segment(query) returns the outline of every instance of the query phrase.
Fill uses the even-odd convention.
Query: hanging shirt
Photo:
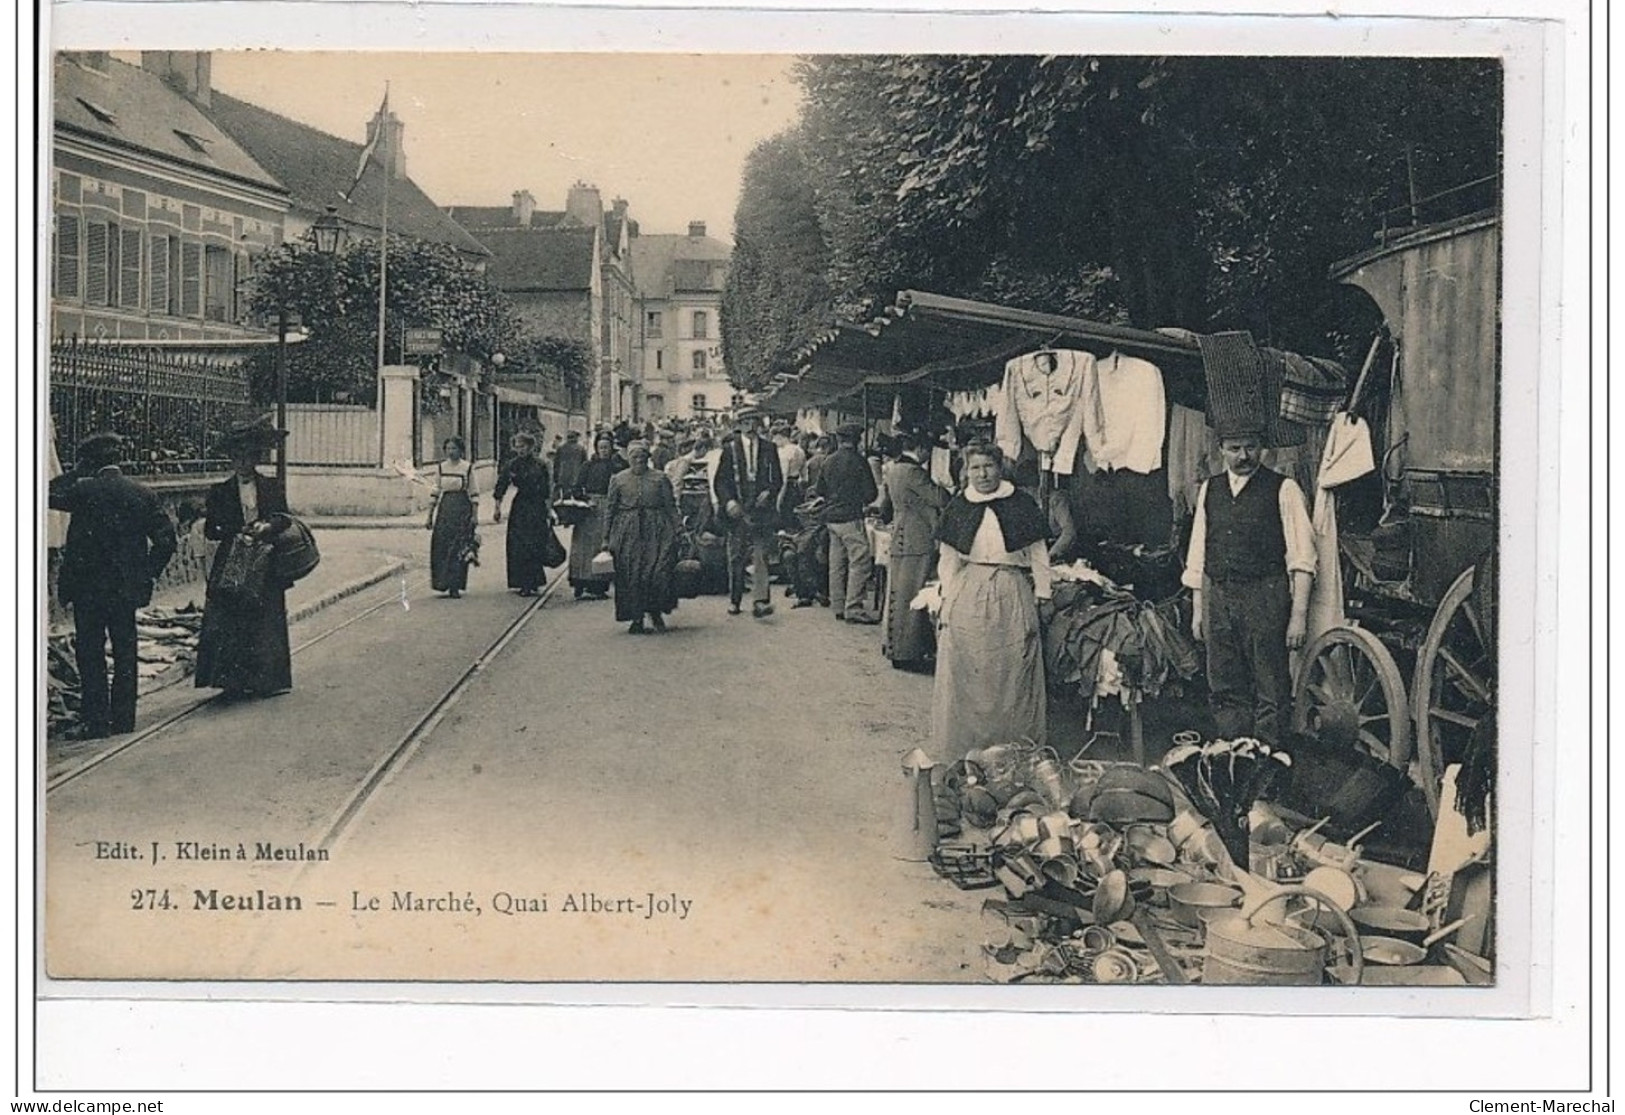
[[[1316,492],[1311,520],[1319,568],[1310,596],[1308,618],[1308,641],[1312,642],[1321,633],[1345,622],[1343,589],[1338,549],[1338,529],[1335,498],[1332,489],[1371,473],[1376,467],[1369,426],[1362,420],[1346,414],[1334,415],[1329,427],[1317,477]]]
[[[1148,475],[1162,466],[1167,419],[1167,407],[1162,373],[1155,364],[1115,352],[1092,364],[1092,377],[1085,386],[1086,404],[1083,408],[1084,436],[1092,460],[1098,469],[1110,471],[1122,469]]]
[[[1087,381],[1092,378],[1095,359],[1087,352],[1067,350],[1044,350],[1009,360],[999,393],[1000,401],[995,412],[995,437],[1007,460],[1019,457],[1024,435],[1040,453],[1040,468],[1069,475],[1073,472],[1077,449],[1084,433],[1084,400]]]

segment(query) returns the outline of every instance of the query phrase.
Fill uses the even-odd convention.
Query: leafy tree
[[[827,325],[835,307],[828,278],[829,252],[824,244],[801,137],[793,131],[760,143],[747,159],[735,221],[735,243],[725,287],[721,337],[724,361],[732,384],[743,391],[762,388],[782,366],[785,358]]]
[[[362,241],[335,257],[325,257],[303,242],[289,242],[262,257],[253,277],[249,304],[252,312],[275,322],[279,304],[298,316],[309,331],[308,339],[287,349],[289,399],[302,402],[345,400],[370,404],[375,398],[379,256],[377,241]],[[486,357],[495,352],[515,349],[521,339],[520,326],[509,302],[469,263],[448,245],[391,237],[385,331],[385,362],[400,362],[404,329],[411,327],[440,327],[447,351]],[[274,394],[275,352],[261,352],[252,363],[255,397],[268,400]],[[429,377],[438,372],[439,357],[413,357]],[[424,399],[438,398],[437,392],[425,391]]]
[[[1409,202],[1494,172],[1498,166],[1502,71],[1494,60],[1382,58],[827,56],[805,60],[798,72],[808,97],[800,130],[752,166],[739,207],[740,242],[748,246],[772,163],[800,173],[794,199],[804,214],[809,195],[825,257],[823,275],[833,313],[860,318],[906,286],[1149,327],[1247,328],[1266,341],[1311,351],[1323,347],[1335,296],[1324,278],[1328,264],[1372,245],[1371,234],[1397,205],[1402,222],[1410,220]],[[751,269],[782,267],[773,254],[746,247],[744,277],[725,309],[741,330],[771,321],[762,306],[775,281]],[[739,342],[748,374],[774,366],[817,328],[804,321],[768,334],[761,354]],[[1493,183],[1477,200],[1493,202]]]

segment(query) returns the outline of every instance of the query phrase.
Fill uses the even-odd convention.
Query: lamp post
[[[288,310],[285,277],[279,278],[277,293],[276,421],[278,430],[287,430],[287,365],[286,348],[288,330],[298,324],[297,316]],[[336,206],[327,206],[325,214],[312,224],[309,234],[317,252],[324,257],[333,257],[341,250],[345,237],[344,223],[337,215]],[[276,468],[276,476],[280,486],[286,491],[287,471],[287,436],[279,441]]]

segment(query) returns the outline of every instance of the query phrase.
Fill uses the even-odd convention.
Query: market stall
[[[1370,591],[1384,536],[1353,533],[1338,560],[1335,498],[1369,473],[1347,428],[1378,363],[1390,360],[1384,404],[1394,396],[1398,363],[1376,338],[1355,386],[1336,363],[1257,346],[1244,332],[1209,336],[1140,330],[909,291],[875,321],[835,328],[802,351],[797,374],[780,377],[763,401],[770,410],[858,419],[878,434],[900,420],[962,446],[971,435],[997,440],[1052,520],[1052,538],[1074,532],[1076,545],[1056,567],[1055,601],[1043,629],[1048,689],[1085,705],[1084,735],[1042,750],[1021,739],[978,750],[946,770],[918,752],[905,772],[919,789],[913,832],[939,837],[915,853],[961,887],[988,889],[988,976],[1001,981],[1460,984],[1492,981],[1493,936],[1483,880],[1487,849],[1482,809],[1467,819],[1454,812],[1422,831],[1389,815],[1411,805],[1395,796],[1422,784],[1437,815],[1439,773],[1407,764],[1411,706],[1380,658],[1393,655],[1365,612],[1343,608],[1344,581]],[[1315,498],[1316,550],[1331,553],[1333,596],[1316,598],[1317,635],[1298,665],[1294,735],[1273,743],[1164,730],[1147,742],[1141,710],[1203,682],[1180,578],[1186,524],[1201,480],[1219,470],[1209,414],[1238,404],[1268,411],[1267,462]],[[1484,629],[1494,609],[1457,600],[1471,564],[1439,601],[1441,618],[1416,667],[1432,722],[1417,713],[1417,732],[1456,738],[1450,788],[1493,703]],[[1427,508],[1429,491],[1475,492],[1458,463],[1407,471],[1411,507]],[[1121,709],[1128,762],[1105,761],[1087,747],[1106,709]],[[1374,421],[1384,438],[1409,418],[1411,438],[1427,425],[1415,386],[1408,412]],[[1396,253],[1377,252],[1334,277],[1358,283]],[[1389,577],[1390,597],[1426,591],[1427,576]],[[1460,551],[1472,515],[1449,514],[1444,536]],[[1468,634],[1481,640],[1464,661],[1451,650]],[[1402,785],[1372,777],[1373,767],[1401,774]],[[945,450],[931,474],[948,481]],[[1401,299],[1389,322],[1415,308]]]

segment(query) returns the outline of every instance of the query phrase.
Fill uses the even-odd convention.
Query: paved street
[[[295,692],[266,702],[209,707],[52,793],[48,802],[49,966],[54,975],[592,980],[976,980],[977,899],[890,855],[901,751],[926,741],[930,679],[893,671],[880,655],[877,629],[841,626],[824,609],[781,610],[768,621],[726,616],[724,597],[684,601],[666,637],[626,635],[608,603],[572,602],[567,588],[537,612],[363,805],[323,863],[255,861],[257,847],[314,847],[365,778],[526,604],[502,589],[500,534],[461,602],[415,590],[406,609],[392,601],[295,656]],[[295,646],[401,591],[393,579],[295,626]],[[256,908],[294,894],[301,911],[210,909],[239,894]],[[178,842],[225,850],[230,861],[183,859]],[[97,858],[97,843],[127,842],[146,859]],[[148,888],[171,909],[146,910]]]

